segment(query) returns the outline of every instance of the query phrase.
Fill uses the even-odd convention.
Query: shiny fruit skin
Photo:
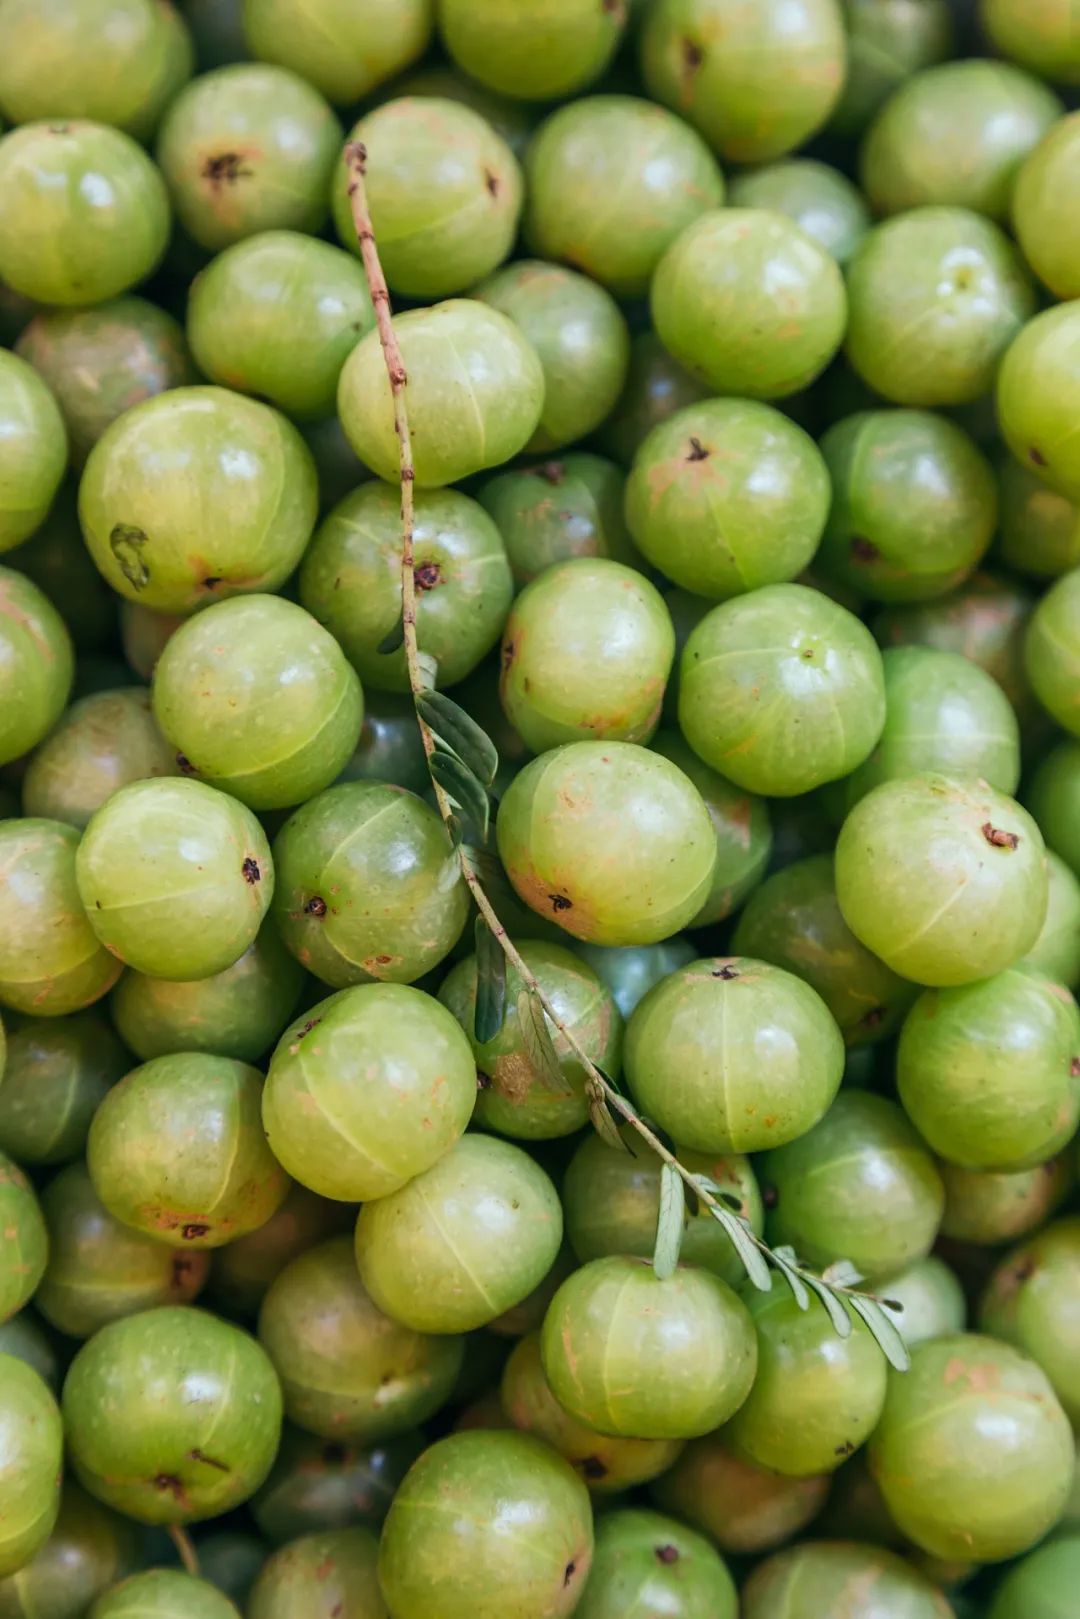
[[[1053,1539],[1036,1549],[1010,1571],[998,1587],[988,1619],[1055,1619],[1055,1613],[1067,1613],[1080,1577],[1080,1539],[1073,1533],[1065,1537]]]
[[[824,1615],[841,1612],[840,1606],[856,1591],[862,1619],[952,1619],[953,1611],[943,1594],[932,1582],[891,1550],[849,1542],[809,1541],[781,1552],[759,1565],[743,1590],[743,1619],[771,1619],[782,1610],[789,1619],[824,1619]]]
[[[1014,1249],[1002,1262],[990,1280],[979,1307],[979,1329],[1027,1353],[1045,1372],[1071,1423],[1080,1419],[1080,1379],[1077,1375],[1076,1301],[1080,1294],[1080,1221],[1074,1216],[1055,1221]]]
[[[1052,124],[1018,171],[1012,199],[1012,221],[1023,252],[1035,273],[1058,299],[1072,299],[1080,295],[1080,262],[1078,258],[1078,241],[1074,220],[1075,179],[1074,174],[1080,121],[1072,113]]]
[[[402,1478],[426,1444],[418,1433],[368,1447],[351,1446],[337,1441],[324,1441],[286,1424],[277,1458],[267,1480],[252,1499],[250,1510],[259,1530],[273,1546],[285,1544],[300,1535],[366,1524],[376,1530],[381,1524]]]
[[[751,1555],[771,1551],[803,1530],[820,1512],[829,1489],[829,1474],[794,1478],[772,1471],[735,1454],[726,1443],[724,1430],[687,1443],[672,1468],[654,1483],[649,1494],[658,1506],[703,1531],[724,1555]]]
[[[598,8],[588,0],[526,0],[525,4],[507,9],[502,0],[438,0],[437,15],[440,32],[450,57],[466,76],[506,96],[528,100],[560,99],[590,84],[602,73],[617,48],[626,25],[627,9],[622,0]]]
[[[639,558],[626,527],[623,514],[625,475],[619,466],[595,454],[574,451],[531,467],[513,468],[484,483],[478,497],[500,531],[517,585],[527,584],[548,566],[577,557],[604,557],[633,566]]]
[[[67,462],[68,436],[58,401],[45,380],[32,365],[18,355],[4,350],[0,351],[0,417],[5,443],[4,467],[0,483],[0,553],[13,549],[34,534],[43,522],[58,491]]]
[[[1019,1239],[1046,1222],[1064,1201],[1074,1185],[1075,1178],[1069,1154],[1063,1153],[1031,1169],[1015,1171],[970,1171],[944,1161],[938,1166],[946,1189],[946,1203],[941,1234],[967,1243],[992,1246]]]
[[[842,0],[848,36],[848,72],[843,91],[830,122],[830,129],[843,136],[855,136],[862,132],[895,89],[913,73],[951,56],[954,46],[954,26],[948,0]]]
[[[57,1403],[39,1374],[23,1361],[4,1354],[0,1359],[0,1496],[5,1530],[0,1548],[0,1577],[15,1573],[42,1549],[55,1524],[60,1504],[60,1487],[63,1447],[63,1435]]]
[[[29,760],[23,783],[23,809],[28,815],[63,821],[81,830],[112,793],[137,780],[178,774],[176,755],[154,720],[148,693],[138,688],[120,688],[96,692],[73,703]]]
[[[772,850],[772,830],[766,801],[737,787],[702,761],[676,729],[659,731],[652,741],[652,750],[678,766],[699,790],[716,832],[717,854],[710,892],[688,927],[700,928],[725,920],[754,890],[764,874]]]
[[[70,635],[58,612],[38,586],[20,572],[0,566],[0,762],[7,764],[39,745],[60,718],[70,694],[74,673],[74,655]]]
[[[92,1117],[111,1085],[124,1076],[131,1064],[127,1053],[100,1012],[87,1010],[61,1018],[16,1018],[9,1021],[6,1061],[0,1060],[0,1149],[9,1153],[21,1164],[57,1165],[78,1157],[82,1153]]]
[[[888,1300],[884,1307],[893,1320],[909,1348],[923,1341],[964,1331],[967,1320],[967,1301],[960,1280],[944,1261],[935,1255],[931,1255],[878,1284],[878,1295]]]
[[[817,241],[842,265],[850,259],[870,225],[870,213],[860,191],[840,170],[810,158],[796,158],[765,165],[734,177],[729,192],[731,206],[765,208],[785,214]]]
[[[580,1619],[622,1619],[631,1612],[643,1619],[737,1619],[738,1601],[734,1582],[713,1546],[702,1536],[660,1513],[640,1509],[621,1509],[601,1517],[597,1527],[593,1563],[583,1599],[576,1611]]]
[[[1033,468],[1005,454],[998,467],[999,501],[999,554],[1006,566],[1035,579],[1055,579],[1080,564],[1080,512],[1073,501],[1049,488]]]
[[[377,1581],[377,1541],[369,1529],[357,1527],[325,1531],[299,1538],[271,1555],[265,1562],[253,1586],[246,1611],[250,1619],[333,1619],[347,1614],[350,1619],[388,1619],[388,1612]]]
[[[1015,336],[1004,357],[997,377],[996,400],[1001,433],[1013,454],[1052,489],[1074,501],[1080,499],[1080,458],[1066,431],[1080,398],[1080,305],[1070,301],[1037,313]]]
[[[37,1289],[45,1270],[48,1257],[48,1233],[40,1205],[29,1180],[19,1166],[4,1153],[0,1152],[0,1254],[4,1262],[0,1270],[0,1322],[6,1322],[24,1307]]]
[[[261,60],[280,63],[298,73],[336,105],[351,106],[422,55],[432,35],[433,0],[350,0],[243,0],[243,37],[252,55]]]
[[[186,1619],[236,1619],[238,1611],[233,1603],[209,1582],[176,1569],[151,1569],[128,1577],[102,1594],[90,1609],[87,1619],[160,1619],[167,1619],[172,1612],[180,1611]]]
[[[0,1583],[0,1619],[78,1619],[93,1600],[122,1577],[132,1565],[136,1552],[134,1528],[91,1498],[70,1479],[63,1486],[59,1513],[49,1538],[34,1557]]]
[[[78,831],[65,823],[34,818],[0,821],[0,999],[2,1006],[30,1015],[54,1017],[78,1011],[97,1000],[112,987],[122,969],[99,942],[89,922],[76,886]]]
[[[1080,567],[1058,579],[1037,605],[1029,623],[1025,640],[1024,656],[1026,672],[1037,697],[1054,720],[1073,736],[1080,736],[1080,584]]]
[[[1045,753],[1034,772],[1025,795],[1025,801],[1038,822],[1048,846],[1080,877],[1080,743],[1067,738]]]

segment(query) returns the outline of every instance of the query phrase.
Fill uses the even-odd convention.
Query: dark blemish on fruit
[[[709,457],[710,451],[704,447],[697,437],[691,436],[689,440],[690,449],[686,457],[687,462],[701,462]]]
[[[252,176],[254,170],[242,167],[242,155],[233,151],[206,157],[201,173],[203,178],[209,181],[215,189],[225,185],[235,184],[239,179]]]
[[[212,590],[222,583],[222,576],[207,576],[203,582],[204,588]]]
[[[345,1462],[347,1455],[346,1447],[342,1444],[330,1442],[323,1446],[321,1454],[323,1461],[329,1466],[340,1466]]]
[[[150,571],[141,554],[149,539],[144,530],[133,525],[119,523],[113,526],[109,536],[109,546],[124,576],[136,591],[143,590],[150,580]]]
[[[187,756],[182,753],[176,753],[175,760],[178,768],[183,775],[188,776],[195,774],[195,768]]]
[[[608,1473],[608,1468],[599,1457],[593,1455],[584,1459],[580,1465],[584,1477],[589,1480],[598,1481],[606,1477]]]
[[[722,980],[729,981],[737,979],[739,976],[738,970],[728,963],[721,967],[712,971],[712,976]]]
[[[330,1611],[330,1619],[340,1619],[344,1611],[343,1605],[339,1600]]]
[[[502,652],[502,663],[504,670],[510,668],[513,659],[515,647],[513,641],[507,641],[503,647]]]
[[[553,893],[547,896],[556,912],[566,910],[572,908],[572,901],[565,896]]]
[[[988,821],[981,826],[982,835],[991,846],[1013,850],[1017,848],[1020,840],[1017,834],[995,827]]]
[[[492,1081],[490,1076],[483,1072],[478,1070],[477,1073],[477,1087],[478,1091],[483,1091],[488,1089],[492,1086]]]
[[[871,1029],[880,1025],[884,1019],[885,1013],[885,1009],[880,1006],[876,1006],[867,1011],[860,1020],[860,1025],[865,1028]]]
[[[322,1021],[321,1017],[316,1017],[307,1020],[299,1031],[297,1038],[302,1039],[314,1029]]]
[[[327,905],[325,900],[320,896],[316,895],[307,901],[304,908],[306,914],[319,918],[325,917],[327,913]]]
[[[553,485],[559,485],[565,478],[565,469],[563,463],[555,459],[544,463],[533,469],[536,475]]]
[[[1075,1078],[1080,1076],[1080,1057],[1073,1057],[1070,1064],[1070,1076]]]
[[[99,900],[95,901],[95,905],[97,909],[102,909],[102,902]]]
[[[203,1237],[209,1232],[211,1228],[209,1224],[199,1223],[190,1223],[182,1227],[182,1236],[189,1241]]]
[[[767,1210],[773,1210],[778,1206],[779,1198],[778,1190],[775,1185],[769,1184],[764,1184],[761,1189],[761,1193],[763,1205]]]
[[[853,1454],[855,1447],[851,1441],[845,1440],[843,1443],[835,1448],[834,1454],[840,1456],[847,1456]]]
[[[803,649],[801,656],[802,656],[804,660],[813,660],[814,656],[814,649],[809,647]]]
[[[1033,464],[1040,467],[1044,467],[1048,464],[1046,459],[1037,447],[1031,446],[1028,451],[1029,457]]]
[[[421,592],[429,590],[438,585],[442,579],[441,568],[437,563],[429,562],[414,568],[414,577],[416,586]]]
[[[863,536],[854,536],[850,542],[850,551],[852,556],[856,561],[864,563],[871,563],[877,560],[880,554],[878,548],[869,540]]]
[[[688,76],[693,74],[701,65],[704,59],[704,49],[690,38],[684,38],[681,45],[684,68]]]
[[[246,881],[252,885],[260,883],[262,874],[258,862],[252,857],[246,857],[242,864],[242,873]]]
[[[380,965],[388,965],[392,960],[392,956],[383,954],[384,955],[378,955],[374,958],[376,963]]]
[[[572,1560],[565,1566],[563,1582],[564,1588],[569,1585],[576,1571],[576,1562]]]
[[[48,126],[48,132],[60,135],[70,133],[71,129],[70,124],[64,123],[52,124]]]
[[[186,1498],[186,1493],[182,1482],[177,1476],[165,1473],[159,1473],[151,1481],[157,1489],[172,1494],[178,1502],[183,1502]]]
[[[671,1565],[679,1560],[679,1551],[674,1545],[668,1544],[655,1547],[655,1554],[659,1562],[665,1565]]]
[[[1031,1257],[1026,1257],[1017,1262],[1014,1272],[1014,1278],[1016,1282],[1021,1284],[1027,1282],[1035,1274],[1037,1266]]]
[[[204,1464],[224,1473],[230,1473],[230,1467],[222,1461],[206,1454],[196,1447],[189,1451],[188,1455],[190,1460]]]
[[[187,1256],[179,1254],[173,1257],[170,1284],[175,1290],[183,1287],[192,1269],[191,1259]]]
[[[498,178],[491,170],[485,169],[484,173],[485,187],[489,194],[494,198],[498,196],[500,188],[500,183]]]

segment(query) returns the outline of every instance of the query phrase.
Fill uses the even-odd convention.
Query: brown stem
[[[193,1543],[187,1531],[182,1525],[170,1525],[168,1532],[178,1553],[182,1566],[187,1573],[195,1578],[200,1576],[200,1567],[198,1557]]]

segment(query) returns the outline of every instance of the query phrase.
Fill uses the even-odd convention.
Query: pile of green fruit
[[[1074,1619],[1080,1563],[1080,207],[1080,12],[1066,0],[44,0],[0,2],[0,1619]]]

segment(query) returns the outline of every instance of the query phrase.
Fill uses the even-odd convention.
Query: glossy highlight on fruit
[[[881,1615],[881,1619],[951,1619],[953,1611],[942,1592],[927,1578],[898,1556],[882,1548],[843,1542],[810,1541],[778,1553],[759,1566],[744,1589],[742,1612],[746,1619],[769,1619],[783,1607],[790,1619],[819,1619],[856,1590],[867,1614]]]
[[[39,1374],[22,1360],[0,1354],[0,1502],[4,1531],[0,1544],[0,1576],[11,1575],[38,1553],[52,1531],[59,1510],[63,1436],[57,1403]]]
[[[628,17],[624,0],[598,7],[590,0],[524,0],[508,10],[500,0],[437,0],[437,16],[442,39],[451,58],[466,75],[509,97],[543,101],[567,95],[588,85],[602,73],[618,45]]]
[[[644,1619],[736,1619],[738,1599],[732,1577],[708,1540],[679,1523],[656,1512],[639,1509],[623,1509],[603,1516],[598,1523],[592,1570],[577,1614],[583,1619],[620,1619],[629,1612],[636,1612]]]
[[[233,1603],[209,1582],[176,1569],[152,1569],[129,1577],[100,1596],[90,1611],[89,1619],[159,1619],[165,1619],[178,1603],[186,1619],[234,1619],[238,1612]]]

